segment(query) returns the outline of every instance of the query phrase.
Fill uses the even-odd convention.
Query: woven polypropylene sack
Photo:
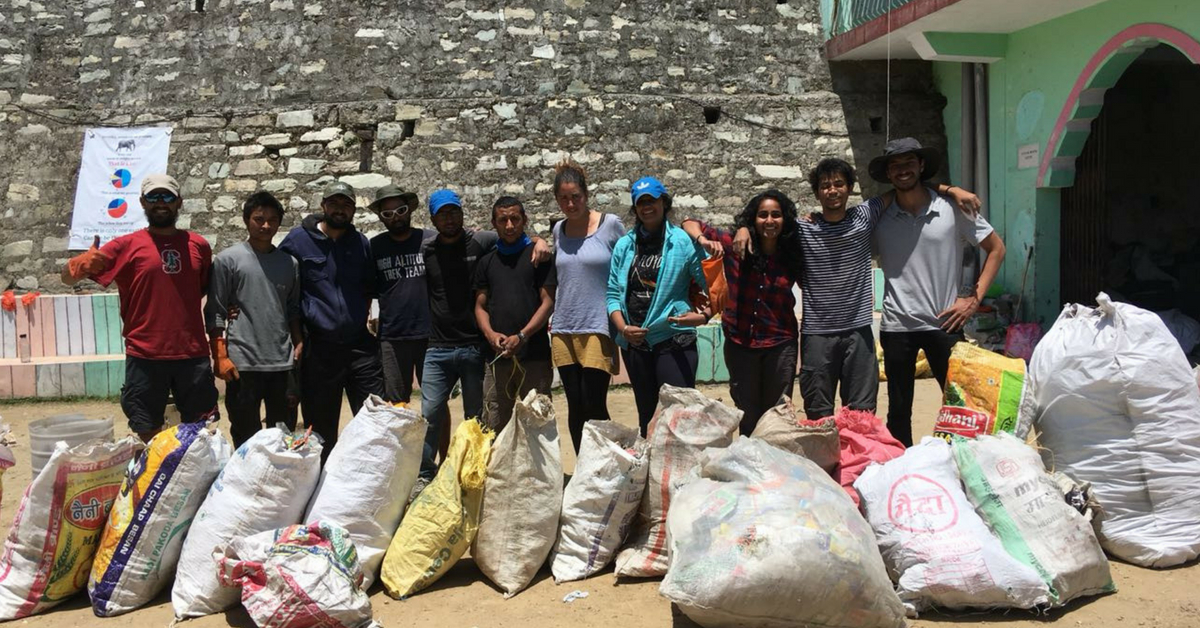
[[[799,420],[790,399],[785,396],[777,404],[762,415],[751,436],[764,441],[772,445],[811,460],[828,473],[833,474],[839,464],[840,448],[837,424],[832,416],[817,421]]]

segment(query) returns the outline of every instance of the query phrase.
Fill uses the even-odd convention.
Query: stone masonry
[[[885,65],[828,63],[824,60],[817,0],[650,1],[529,0],[523,3],[472,0],[392,2],[380,0],[0,0],[0,190],[5,191],[0,219],[0,284],[61,292],[58,271],[69,255],[66,246],[84,127],[172,125],[170,172],[181,181],[185,202],[179,226],[199,231],[219,251],[244,237],[239,204],[255,189],[272,191],[289,207],[285,229],[318,206],[320,187],[337,178],[357,187],[364,207],[374,189],[392,180],[424,197],[438,186],[451,186],[464,195],[468,225],[486,228],[491,200],[503,193],[525,200],[534,230],[545,234],[559,213],[550,191],[553,165],[568,154],[590,171],[594,208],[627,215],[629,183],[645,173],[662,178],[675,197],[676,216],[697,215],[724,226],[754,192],[777,186],[808,208],[815,205],[804,174],[822,156],[843,156],[862,168],[883,143]],[[926,65],[892,63],[890,108],[893,134],[913,135],[930,145],[944,146],[940,98]],[[355,222],[368,234],[381,228],[371,212],[360,210]],[[428,213],[417,212],[417,224],[428,224]]]

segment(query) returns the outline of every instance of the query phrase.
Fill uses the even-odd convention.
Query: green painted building
[[[921,59],[932,63],[937,85],[948,101],[944,112],[951,179],[985,197],[990,219],[1007,243],[1008,255],[998,281],[1011,293],[1024,288],[1024,317],[1050,325],[1065,302],[1091,303],[1100,289],[1152,310],[1178,308],[1193,318],[1200,318],[1200,205],[1185,188],[1193,178],[1194,149],[1200,141],[1200,25],[1200,3],[1189,0],[821,0],[829,60]],[[891,136],[905,136],[903,119],[890,120]]]

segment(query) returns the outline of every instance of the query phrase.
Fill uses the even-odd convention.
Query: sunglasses
[[[178,198],[176,195],[168,192],[156,193],[146,195],[143,197],[147,202],[154,203],[164,203],[169,204],[175,202]]]
[[[394,209],[382,210],[378,213],[382,219],[388,220],[408,214],[411,210],[407,205],[402,205]]]

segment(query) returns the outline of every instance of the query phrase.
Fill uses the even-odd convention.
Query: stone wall
[[[318,205],[320,187],[336,177],[357,187],[364,206],[373,189],[391,180],[424,196],[441,185],[463,192],[469,225],[486,226],[491,199],[511,193],[526,201],[535,230],[545,233],[558,212],[549,191],[553,164],[568,154],[590,170],[595,207],[625,214],[629,182],[647,173],[665,180],[682,215],[692,213],[725,225],[753,192],[775,185],[812,206],[803,173],[821,156],[856,158],[860,168],[883,142],[886,73],[883,64],[829,64],[824,61],[816,0],[649,1],[528,0],[515,7],[494,1],[286,0],[0,0],[0,190],[6,191],[0,226],[0,283],[61,291],[57,275],[63,262],[84,127],[172,125],[170,172],[182,181],[185,203],[180,225],[201,232],[219,250],[241,239],[240,200],[257,188],[273,191],[291,208],[285,227]],[[893,134],[914,135],[935,146],[943,145],[942,106],[927,64],[892,63],[891,108]],[[367,233],[380,228],[373,215],[362,209],[355,220]]]

